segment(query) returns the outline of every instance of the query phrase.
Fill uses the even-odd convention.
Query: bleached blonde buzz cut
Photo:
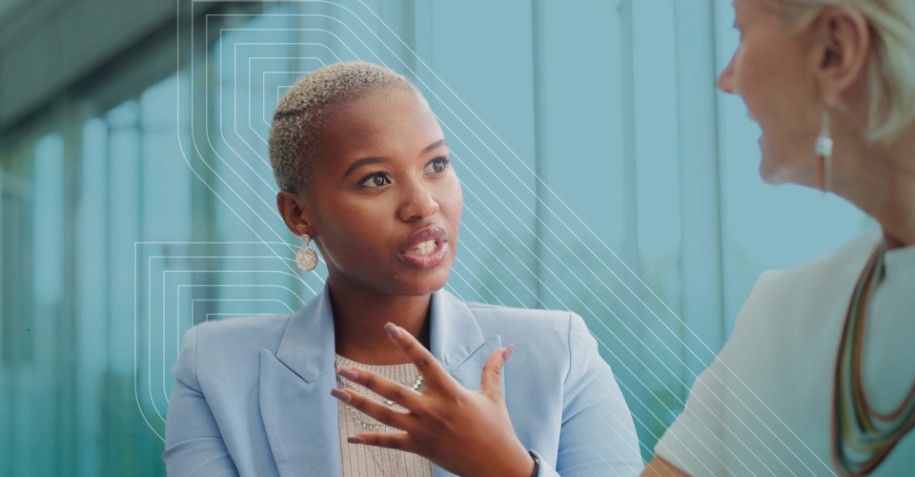
[[[331,64],[310,73],[296,83],[281,99],[274,113],[268,141],[269,153],[275,178],[280,189],[285,192],[300,193],[306,191],[310,183],[314,162],[314,150],[326,120],[329,107],[343,102],[371,89],[386,87],[403,87],[416,91],[415,87],[403,76],[386,67],[362,61],[352,61]]]
[[[866,17],[873,35],[872,52],[867,70],[868,79],[869,109],[867,136],[872,142],[891,143],[902,133],[915,125],[915,0],[771,0],[794,20],[800,21],[811,18],[824,8],[831,6],[845,6],[855,8]]]

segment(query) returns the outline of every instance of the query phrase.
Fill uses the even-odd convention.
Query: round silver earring
[[[830,132],[830,119],[828,111],[824,108],[822,115],[821,128],[820,133],[815,142],[815,152],[822,162],[822,190],[824,194],[831,191],[831,182],[832,156],[834,144]]]
[[[304,243],[303,247],[298,250],[295,260],[297,267],[304,271],[311,271],[316,267],[318,260],[316,252],[309,245],[311,238],[307,233],[299,236]]]

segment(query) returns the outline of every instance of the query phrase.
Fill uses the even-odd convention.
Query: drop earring
[[[830,132],[830,119],[828,111],[824,109],[822,114],[821,129],[820,133],[815,142],[815,152],[821,163],[821,172],[820,183],[822,192],[825,194],[831,191],[831,178],[833,143]]]
[[[302,234],[300,237],[304,243],[303,247],[298,250],[295,260],[297,267],[304,271],[311,271],[316,267],[318,260],[315,250],[309,246],[311,238],[308,234]]]

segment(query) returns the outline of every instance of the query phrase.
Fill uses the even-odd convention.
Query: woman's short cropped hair
[[[385,67],[367,62],[353,61],[332,64],[321,68],[309,74],[297,82],[281,99],[274,113],[268,143],[272,167],[278,185],[282,191],[297,193],[305,191],[309,185],[314,159],[314,147],[326,118],[329,106],[350,98],[368,89],[386,86],[399,86],[415,90],[414,86],[403,76]]]
[[[776,3],[793,20],[804,21],[827,6],[845,6],[855,8],[867,18],[873,38],[873,54],[868,65],[869,113],[867,134],[871,141],[889,143],[915,123],[915,0],[768,0]]]

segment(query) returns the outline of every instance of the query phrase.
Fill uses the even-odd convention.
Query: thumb
[[[514,347],[511,343],[507,348],[500,349],[493,353],[487,360],[483,368],[481,383],[481,391],[488,396],[502,398],[502,376],[504,365],[511,355]]]

